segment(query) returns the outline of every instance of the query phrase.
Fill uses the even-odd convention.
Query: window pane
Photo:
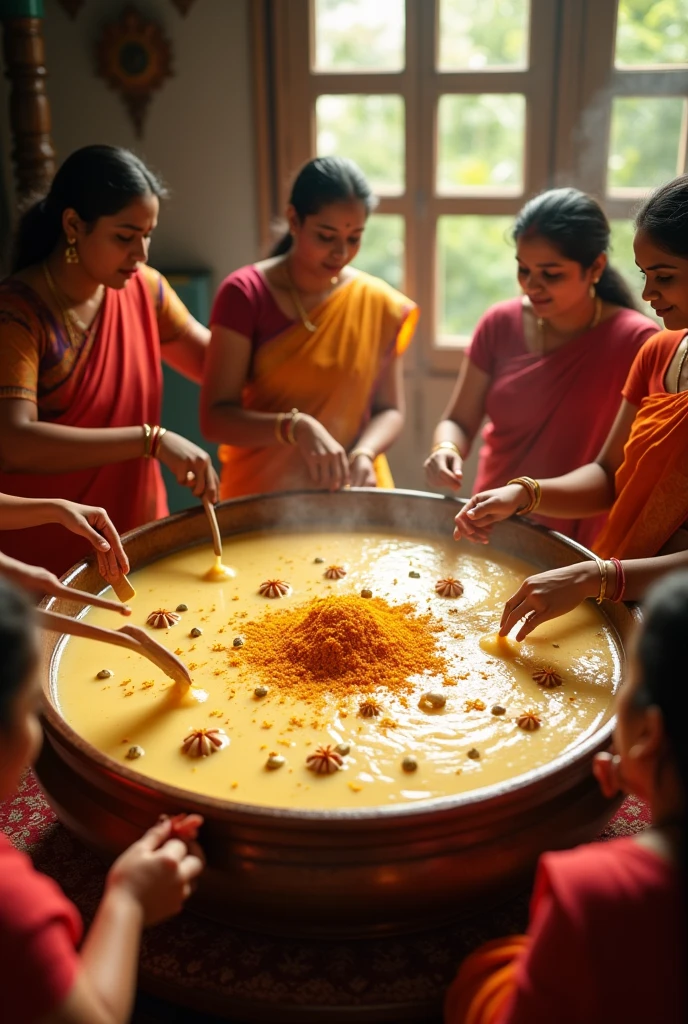
[[[441,194],[453,194],[480,191],[515,194],[522,192],[525,113],[525,96],[518,94],[446,95],[440,97],[438,115],[438,152],[437,191]]]
[[[315,0],[314,9],[315,33],[315,59],[314,70],[319,72],[374,71],[389,72],[402,70],[404,66],[405,16],[404,0],[338,0]]]
[[[652,188],[673,177],[682,170],[682,155],[678,152],[682,139],[682,126],[686,101],[680,97],[618,97],[613,100],[608,165],[608,191]]]
[[[437,244],[438,344],[452,345],[451,336],[470,336],[481,315],[494,303],[514,296],[517,292],[515,250],[509,239],[514,218],[501,216],[471,216],[443,216],[438,219]]]
[[[394,287],[401,290],[403,286],[404,274],[404,246],[405,228],[404,219],[401,215],[375,214],[369,218],[364,234],[363,243],[354,265],[359,269],[381,278]]]
[[[439,41],[437,57],[437,66],[440,71],[482,70],[497,67],[513,67],[522,68],[527,66],[530,4],[529,0],[440,0],[439,29]]]
[[[351,158],[361,167],[375,192],[387,195],[400,194],[404,189],[404,130],[404,105],[402,97],[395,95],[320,95],[316,102],[317,146],[318,155],[337,155]]]
[[[657,319],[650,305],[642,300],[642,292],[644,284],[644,279],[635,263],[633,247],[634,228],[632,220],[618,220],[610,220],[611,232],[611,239],[609,257],[611,266],[620,271],[637,301],[638,308],[646,315],[651,318]]]
[[[618,66],[630,66],[684,64],[688,63],[688,0],[620,0],[618,8],[615,61]]]

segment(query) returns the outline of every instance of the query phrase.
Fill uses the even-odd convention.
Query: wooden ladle
[[[133,625],[128,625],[116,630],[95,626],[59,613],[40,609],[36,612],[38,624],[43,629],[99,641],[126,648],[148,659],[176,683],[189,687],[192,681],[187,668],[179,658],[149,636],[144,629]],[[92,604],[94,595],[84,595]]]
[[[211,530],[215,560],[214,565],[205,573],[204,579],[211,581],[220,581],[232,578],[236,576],[236,570],[222,564],[222,541],[214,506],[208,498],[204,496],[203,501],[204,508],[209,521]]]

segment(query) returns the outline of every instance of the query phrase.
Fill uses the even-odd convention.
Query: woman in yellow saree
[[[289,230],[269,259],[234,272],[221,284],[211,315],[212,335],[201,399],[201,425],[207,439],[221,443],[221,497],[301,489],[337,489],[343,486],[394,486],[384,454],[403,428],[404,408],[400,357],[412,338],[418,315],[415,304],[381,280],[348,266],[359,250],[368,215],[375,203],[366,178],[352,161],[330,156],[309,161],[295,179],[287,212]]]

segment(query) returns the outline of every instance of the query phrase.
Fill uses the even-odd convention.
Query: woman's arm
[[[190,893],[194,881],[203,869],[202,855],[194,840],[201,818],[189,815],[181,827],[167,818],[151,829],[116,861],[108,875],[105,893],[81,950],[81,969],[70,992],[60,1007],[43,1018],[40,1024],[125,1024],[130,1019],[135,991],[142,928],[156,923],[177,913]]]
[[[203,380],[204,364],[210,340],[210,330],[190,316],[184,331],[180,336],[161,345],[161,355],[164,362],[186,378],[196,383],[201,384]]]
[[[371,418],[352,449],[351,470],[351,486],[375,486],[376,480],[373,457],[386,451],[398,437],[403,428],[405,413],[405,400],[402,358],[394,358],[388,366],[373,397]]]
[[[280,421],[278,414],[243,409],[241,403],[242,390],[248,375],[251,353],[251,343],[248,338],[230,329],[214,324],[211,330],[211,341],[207,358],[201,395],[200,421],[202,431],[207,440],[242,447],[267,447],[280,443],[276,430]],[[345,450],[314,417],[300,412],[291,433],[315,485],[335,490],[349,482],[349,468]],[[280,411],[289,412],[288,408]]]
[[[144,435],[143,426],[108,428],[80,428],[38,421],[37,406],[29,400],[12,398],[0,400],[0,469],[4,472],[54,473],[86,469],[144,456]]]
[[[485,414],[485,403],[491,380],[490,376],[479,368],[465,355],[452,395],[440,421],[436,426],[433,437],[433,450],[424,465],[428,481],[432,486],[445,487],[457,490],[462,484],[462,461],[469,456],[473,440],[479,429]],[[458,454],[451,449],[450,444],[458,448]],[[446,448],[438,448],[442,443],[446,444]]]
[[[2,399],[0,403],[0,470],[7,473],[63,473],[106,465],[143,457],[145,453],[145,436],[143,426],[108,428],[81,428],[38,421],[35,403],[22,399]],[[213,502],[217,500],[219,484],[209,455],[193,443],[173,432],[165,431],[155,456],[168,467],[180,484],[188,486],[198,498],[207,493]]]
[[[250,339],[230,329],[213,324],[205,365],[200,404],[200,420],[202,433],[208,441],[248,447],[264,447],[279,443],[275,432],[277,414],[243,410],[241,403],[242,391],[248,375],[251,355],[251,344]]]
[[[623,451],[638,409],[624,399],[607,439],[596,462],[581,467],[561,477],[540,480],[541,498],[537,511],[546,516],[581,518],[591,517],[609,509],[613,503],[615,475],[623,460]],[[512,484],[474,495],[455,518],[455,540],[463,537],[486,544],[489,536],[489,529],[494,523],[504,520],[526,506],[529,499],[528,491],[522,484]]]

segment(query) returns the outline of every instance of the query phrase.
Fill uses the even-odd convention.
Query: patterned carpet
[[[482,916],[431,932],[372,940],[325,942],[292,941],[227,929],[187,913],[146,933],[141,962],[141,992],[134,1021],[139,1024],[206,1024],[219,1020],[242,1024],[265,1022],[272,1024],[334,1024],[351,1021],[357,1024],[439,1024],[442,995],[463,956],[488,938],[523,930],[528,916],[526,894]],[[56,821],[33,775],[29,773],[15,799],[0,807],[0,828],[18,847],[30,853],[37,867],[57,880],[88,922],[101,895],[104,873],[102,865]],[[628,798],[600,838],[604,839],[637,832],[648,823],[647,808],[635,798]]]

